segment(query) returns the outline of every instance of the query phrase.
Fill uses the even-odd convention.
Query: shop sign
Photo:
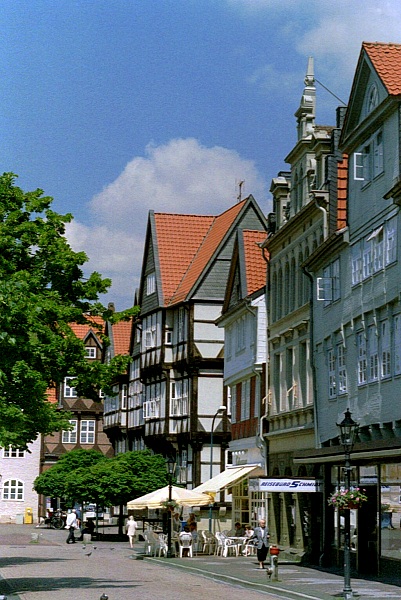
[[[308,492],[316,492],[320,491],[320,480],[314,479],[271,478],[260,478],[258,479],[254,479],[250,481],[250,488],[254,491],[279,492],[301,493]]]

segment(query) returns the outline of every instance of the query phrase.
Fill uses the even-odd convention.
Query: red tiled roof
[[[90,324],[85,324],[69,323],[72,330],[79,339],[84,340],[91,329],[96,337],[99,330],[97,326],[101,325],[100,331],[103,331],[104,327],[104,322],[102,318],[96,316],[87,317],[89,321],[93,321],[94,325],[93,324],[92,328]]]
[[[206,266],[234,221],[240,211],[243,207],[246,200],[236,204],[217,217],[213,217],[209,230],[202,241],[189,267],[174,294],[170,301],[170,305],[184,301],[187,295],[200,277]]]
[[[247,284],[247,294],[249,295],[259,290],[266,285],[266,262],[263,257],[263,250],[257,245],[265,241],[266,237],[266,232],[262,231],[244,230],[242,234],[243,238],[245,259],[246,276]]]
[[[164,300],[164,305],[168,304],[200,246],[215,217],[209,216],[154,213],[156,227],[160,269]]]
[[[348,156],[344,153],[342,161],[338,163],[337,170],[337,229],[339,230],[345,227],[347,223],[346,216],[347,218],[347,185],[348,177],[347,179],[348,169]]]
[[[56,404],[57,402],[56,388],[48,388],[46,392],[47,398],[48,401],[53,404]]]
[[[132,327],[132,319],[129,321],[121,321],[117,323],[112,326],[114,347],[114,351],[115,355],[125,355],[129,354],[130,346],[130,342]]]
[[[376,43],[363,42],[362,47],[366,52],[387,90],[390,95],[401,95],[401,45],[399,44],[374,42]]]

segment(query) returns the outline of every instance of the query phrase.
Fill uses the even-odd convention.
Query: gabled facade
[[[308,461],[321,465],[327,493],[344,484],[342,464],[343,449],[339,441],[337,423],[341,421],[347,408],[360,426],[358,439],[351,456],[353,485],[360,483],[366,490],[368,501],[360,511],[350,511],[355,541],[352,554],[359,572],[379,572],[400,559],[401,535],[399,531],[401,512],[401,408],[398,400],[401,374],[401,316],[400,287],[401,275],[400,196],[401,45],[373,43],[363,43],[340,141],[340,149],[349,156],[347,214],[347,227],[310,257],[308,267],[313,273],[315,280],[333,277],[330,267],[337,262],[335,296],[323,295],[322,300],[314,303],[314,343],[316,374],[317,443],[320,450],[309,454]],[[324,546],[326,560],[341,562],[341,516],[327,510]],[[391,519],[396,529],[391,529]]]
[[[77,448],[94,449],[108,456],[113,456],[113,448],[103,428],[103,398],[99,396],[99,402],[86,398],[78,397],[73,384],[73,373],[64,378],[64,383],[57,392],[56,402],[59,410],[65,410],[72,413],[71,422],[74,426],[72,430],[57,432],[42,438],[41,461],[41,471],[45,470],[54,464],[62,454]],[[102,343],[95,324],[103,326],[103,321],[93,316],[94,326],[78,324],[71,324],[72,329],[76,336],[84,341],[88,361],[102,361]],[[39,516],[45,516],[46,510],[49,506],[50,499],[45,500],[40,499]]]
[[[227,402],[223,392],[223,331],[214,324],[221,312],[236,233],[237,229],[259,229],[264,226],[264,217],[254,199],[250,197],[217,216],[179,215],[150,212],[146,237],[140,288],[138,300],[141,307],[140,323],[136,324],[133,337],[133,362],[129,387],[136,396],[136,405],[129,410],[130,439],[137,448],[143,444],[167,456],[173,454],[177,460],[179,481],[192,488],[209,478],[210,460],[210,431],[213,418],[220,405]],[[220,472],[230,437],[228,417],[216,417],[214,431],[213,473]]]
[[[113,448],[115,454],[123,453],[128,451],[130,447],[128,436],[128,413],[129,369],[127,372],[121,375],[115,383],[114,388],[115,395],[110,397],[105,396],[103,403],[104,404],[103,419],[103,428],[112,444]],[[126,356],[130,354],[131,344],[131,337],[133,330],[133,320],[128,321],[123,321],[113,324],[107,322],[105,326],[105,333],[109,340],[109,345],[106,350],[104,360],[107,362],[117,355]]]
[[[224,303],[221,317],[217,321],[218,326],[224,328],[224,383],[231,419],[231,439],[229,446],[233,466],[246,465],[259,465],[261,474],[265,474],[265,447],[260,432],[261,416],[265,414],[266,402],[265,384],[267,323],[266,318],[266,261],[259,245],[266,239],[266,228],[259,231],[241,230],[237,231]],[[248,484],[246,476],[233,486],[232,521],[236,522],[257,524],[256,515],[260,514],[259,507],[255,507],[248,490]]]
[[[313,59],[309,59],[304,89],[299,108],[296,113],[298,140],[286,159],[290,166],[290,172],[280,172],[271,185],[274,213],[268,217],[269,225],[268,237],[263,245],[269,253],[268,282],[269,309],[268,313],[269,397],[267,417],[268,429],[265,437],[269,450],[268,476],[277,477],[313,477],[318,474],[311,464],[294,463],[294,456],[299,450],[315,447],[315,427],[313,377],[313,358],[311,354],[310,279],[303,268],[304,262],[324,240],[332,223],[330,204],[330,191],[326,185],[331,166],[329,156],[332,152],[335,136],[333,126],[320,126],[315,124],[316,93],[313,66]],[[272,542],[301,555],[306,553],[310,556],[319,553],[319,537],[317,520],[313,518],[319,505],[318,494],[275,492],[270,494],[269,513],[269,525]]]

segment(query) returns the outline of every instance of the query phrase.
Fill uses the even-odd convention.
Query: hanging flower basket
[[[367,490],[362,490],[359,488],[353,488],[355,489],[346,490],[342,489],[335,492],[327,499],[329,505],[340,510],[350,510],[359,509],[363,503],[369,500],[364,492]]]
[[[166,500],[166,501],[161,502],[161,506],[171,511],[175,510],[179,506],[177,502],[174,500],[168,501],[170,500]]]

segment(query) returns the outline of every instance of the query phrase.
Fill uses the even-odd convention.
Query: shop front
[[[271,543],[280,547],[282,553],[287,554],[291,559],[301,561],[307,556],[309,562],[315,562],[313,556],[318,556],[319,551],[321,503],[322,499],[320,480],[312,478],[268,477],[261,477],[257,479],[250,479],[249,484],[250,489],[253,494],[260,493],[266,500],[268,508],[268,524]]]
[[[381,575],[401,568],[401,466],[400,449],[389,449],[364,451],[357,446],[351,456],[351,466],[350,477],[351,489],[359,489],[367,499],[349,510],[350,518],[350,538],[351,568],[360,574]],[[322,511],[324,524],[320,565],[325,566],[343,566],[344,556],[345,526],[345,511],[329,505],[328,498],[336,491],[342,491],[346,489],[344,465],[340,450],[332,449],[330,454],[327,449],[316,450],[313,456],[309,452],[309,459],[321,464],[323,481],[322,490]],[[307,460],[304,453],[302,461]],[[299,455],[296,460],[302,460]]]

